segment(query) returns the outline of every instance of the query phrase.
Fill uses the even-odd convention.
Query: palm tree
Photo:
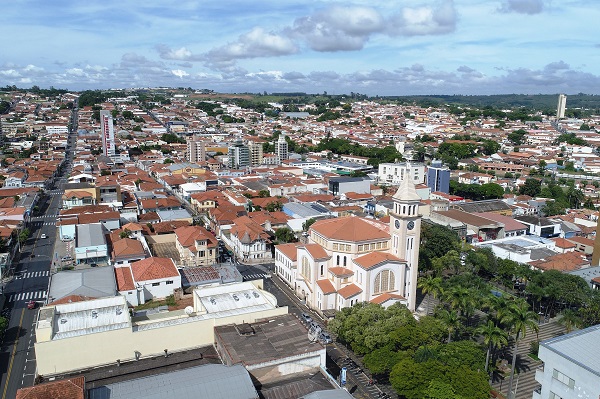
[[[508,387],[508,395],[509,399],[514,398],[512,391],[516,362],[517,350],[520,339],[526,336],[528,330],[539,332],[538,321],[538,315],[529,309],[527,302],[523,300],[519,300],[512,303],[508,310],[507,314],[503,317],[502,322],[510,326],[512,331],[515,333],[515,345],[513,351],[513,355],[511,371]]]
[[[445,296],[445,299],[450,307],[457,312],[458,316],[460,317],[462,313],[466,311],[474,305],[474,298],[472,290],[465,287],[455,286],[444,292]]]
[[[561,312],[562,317],[557,321],[566,328],[568,334],[576,328],[580,328],[582,323],[581,319],[577,313],[571,309],[566,309]]]
[[[434,277],[432,274],[427,276],[419,279],[418,282],[417,287],[420,288],[423,294],[429,294],[427,301],[427,314],[431,313],[430,312],[430,301],[431,297],[436,298],[441,293],[442,289],[441,285],[442,281],[441,277]]]
[[[486,357],[485,370],[488,371],[489,365],[490,356],[492,349],[508,343],[507,334],[502,329],[495,325],[492,320],[488,320],[486,324],[480,326],[475,330],[475,334],[482,336],[484,338],[484,342],[487,346],[487,353]]]
[[[448,343],[451,342],[451,339],[454,332],[459,328],[461,324],[459,315],[456,311],[452,310],[442,309],[439,313],[440,319],[445,323],[448,330]]]

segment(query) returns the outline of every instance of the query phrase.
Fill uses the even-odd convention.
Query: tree
[[[276,239],[280,242],[285,243],[293,242],[297,241],[293,231],[288,227],[282,227],[278,229],[275,232]]]
[[[573,329],[581,327],[582,321],[578,314],[574,310],[570,309],[566,309],[561,312],[561,318],[557,321],[565,327],[569,334]]]
[[[480,326],[474,331],[476,335],[482,336],[484,340],[484,344],[487,345],[487,351],[486,358],[485,367],[486,373],[488,370],[491,351],[495,348],[508,343],[507,334],[499,327],[495,325],[493,321],[488,320],[486,324]]]
[[[520,339],[526,336],[527,331],[534,331],[537,333],[539,331],[538,322],[538,315],[529,309],[529,305],[524,301],[520,300],[510,304],[507,315],[503,318],[502,322],[507,324],[515,335],[515,345],[513,349],[513,354],[510,377],[508,387],[508,399],[515,399],[512,390],[513,388],[514,374],[516,367],[516,363],[517,351]]]
[[[530,178],[529,177],[521,187],[520,186],[519,193],[522,195],[527,195],[531,197],[536,197],[540,194],[541,190],[541,181],[536,179]]]
[[[430,311],[430,301],[431,297],[436,298],[441,293],[442,289],[442,281],[441,277],[435,277],[432,275],[428,275],[425,277],[421,277],[418,281],[417,287],[420,288],[423,294],[428,294],[427,309],[427,315]]]
[[[460,317],[459,313],[454,310],[443,309],[439,311],[438,316],[444,323],[446,325],[448,333],[447,342],[450,343],[453,335],[456,330],[461,326]]]
[[[119,235],[119,236],[121,239],[128,238],[131,232],[129,229],[124,229]]]
[[[261,198],[265,198],[270,196],[269,190],[265,190],[267,189],[263,190],[260,190],[258,193],[259,197]]]
[[[4,333],[6,330],[8,326],[8,319],[4,317],[0,317],[0,337],[3,337]]]
[[[175,162],[171,159],[169,158],[166,158],[163,163],[164,164],[170,164]]]
[[[25,243],[30,236],[30,230],[27,228],[25,228],[20,231],[18,238],[19,243],[22,245]]]
[[[302,226],[302,230],[306,232],[310,229],[310,228],[316,221],[316,219],[314,218],[309,218],[309,219],[304,222],[303,222]]]
[[[460,251],[460,238],[456,232],[444,226],[438,225],[423,225],[421,233],[421,249],[419,255],[419,264],[423,266],[423,270],[430,270],[432,265],[432,259],[441,257],[452,250],[456,251]]]
[[[275,201],[268,203],[265,207],[265,209],[269,212],[281,211],[281,210],[283,207],[282,203],[279,201]]]

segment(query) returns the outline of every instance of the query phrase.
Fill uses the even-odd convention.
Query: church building
[[[389,226],[376,220],[351,216],[343,218],[321,220],[314,223],[308,233],[308,244],[293,243],[278,245],[275,251],[275,272],[295,291],[296,295],[306,301],[307,306],[322,313],[328,310],[340,310],[360,302],[369,301],[387,307],[397,302],[404,304],[411,310],[415,312],[421,220],[419,213],[420,198],[411,179],[404,179],[393,197],[394,204]]]

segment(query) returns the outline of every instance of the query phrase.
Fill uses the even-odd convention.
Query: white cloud
[[[171,73],[176,76],[180,78],[181,79],[184,77],[189,76],[189,73],[180,69],[175,69],[177,70],[172,70]]]
[[[156,49],[158,52],[161,59],[171,60],[188,61],[194,58],[192,52],[186,48],[182,47],[178,49],[172,49],[167,46],[163,44],[156,45]]]
[[[15,78],[21,76],[19,72],[14,69],[10,69],[8,70],[4,70],[0,71],[0,75],[1,73],[3,76]]]
[[[388,28],[387,32],[391,35],[415,36],[424,35],[435,35],[446,34],[454,31],[456,27],[457,17],[453,1],[449,0],[444,0],[440,4],[416,7],[407,7],[403,9],[397,14],[391,17],[388,22]]]

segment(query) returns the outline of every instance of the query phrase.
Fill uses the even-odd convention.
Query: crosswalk
[[[243,275],[244,282],[245,281],[255,280],[258,279],[269,278],[272,276],[269,274],[251,274],[249,275]]]
[[[64,190],[52,190],[47,192],[50,195],[62,195],[64,192]]]
[[[47,295],[47,291],[32,291],[30,292],[26,292],[11,294],[9,297],[9,302],[14,302],[24,300],[39,300],[46,299]]]
[[[33,221],[32,224],[36,225],[37,226],[56,226],[56,221],[50,222]]]
[[[30,219],[33,221],[38,221],[44,219],[56,219],[58,215],[59,214],[46,214],[48,215],[35,216]]]
[[[50,275],[50,271],[46,270],[46,271],[26,272],[19,275],[15,277],[16,280],[23,279],[32,278],[47,277]]]

